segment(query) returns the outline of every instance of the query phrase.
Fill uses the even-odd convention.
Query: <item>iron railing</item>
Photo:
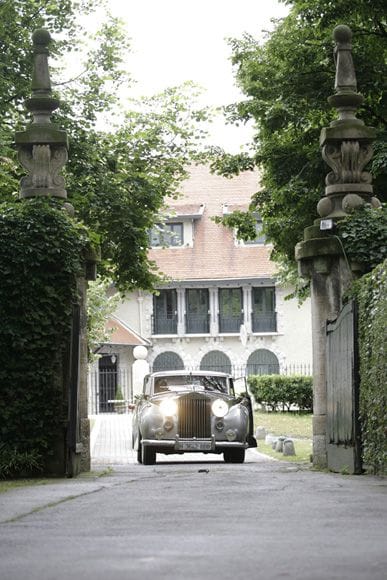
[[[185,319],[185,329],[187,334],[208,334],[210,327],[210,319],[209,314],[197,315],[186,314]]]
[[[252,321],[252,333],[263,332],[277,332],[277,316],[275,311],[271,313],[252,313],[251,319]]]
[[[241,314],[237,316],[224,316],[219,313],[219,333],[239,333],[241,325],[243,322],[243,315]]]
[[[89,415],[104,413],[111,413],[128,412],[128,404],[133,402],[133,391],[131,377],[131,368],[125,369],[112,370],[108,369],[92,370],[88,372],[88,409]],[[286,365],[250,364],[252,365],[231,365],[231,364],[207,366],[203,370],[223,372],[230,374],[236,378],[253,375],[273,374],[290,375],[299,375],[308,376],[312,375],[312,368],[310,363],[291,363]],[[185,370],[189,372],[194,372],[200,369],[198,366],[186,366]],[[121,401],[117,399],[117,394],[120,390],[124,399]]]
[[[131,378],[131,369],[120,369],[116,370],[106,369],[101,369],[97,370],[90,370],[88,374],[88,411],[89,415],[102,413],[127,412],[129,403],[133,402],[133,392]],[[123,400],[117,399],[117,395],[122,395]]]
[[[177,314],[173,314],[166,316],[156,315],[152,315],[152,334],[155,335],[173,334],[177,334]]]
[[[194,366],[186,365],[183,369],[189,372],[194,372],[200,370],[223,372],[230,374],[234,377],[238,377],[249,376],[253,374],[259,375],[268,374],[294,375],[311,376],[312,374],[312,365],[309,363],[290,363],[285,365],[273,364],[242,364],[232,365],[227,363],[223,365],[222,364],[206,365],[203,369],[199,366]],[[149,372],[153,372],[152,366]],[[167,369],[171,371],[175,369]]]

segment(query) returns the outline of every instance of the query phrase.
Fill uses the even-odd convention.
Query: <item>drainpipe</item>
[[[138,296],[137,300],[138,302],[139,322],[139,333],[142,338],[143,334],[143,301],[144,299],[141,290],[138,291]]]

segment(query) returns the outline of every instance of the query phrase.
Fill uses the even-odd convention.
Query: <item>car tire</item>
[[[141,461],[143,465],[154,465],[156,462],[156,451],[154,447],[141,445],[141,457],[142,461]]]
[[[137,458],[137,462],[141,464],[142,462],[142,450],[141,437],[139,433],[138,436],[138,441]]]
[[[243,463],[245,459],[245,449],[235,448],[237,449],[226,449],[224,452],[224,461],[227,463]]]

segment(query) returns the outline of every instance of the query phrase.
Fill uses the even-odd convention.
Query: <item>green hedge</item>
[[[312,377],[295,375],[291,376],[275,375],[262,375],[260,376],[250,376],[248,379],[248,384],[251,392],[254,396],[257,403],[268,406],[273,411],[281,409],[285,409],[290,410],[291,406],[296,406],[300,410],[304,410],[311,411],[313,403],[313,386]]]
[[[61,202],[39,198],[0,205],[0,439],[0,476],[4,477],[36,472],[43,469],[53,440],[59,432],[63,433],[67,420],[67,411],[63,389],[62,368],[71,326],[73,304],[78,301],[76,286],[77,276],[82,272],[84,252],[89,243],[87,233],[62,209]]]
[[[363,454],[363,463],[371,468],[373,472],[383,474],[386,470],[387,448],[387,334],[386,330],[387,312],[387,259],[370,273],[363,277],[356,283],[355,292],[359,307],[359,347],[360,369],[360,412],[362,428]]]

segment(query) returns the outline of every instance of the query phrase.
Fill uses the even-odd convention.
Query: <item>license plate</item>
[[[183,451],[210,451],[211,449],[211,441],[200,441],[191,440],[187,441],[179,441],[179,449]]]

